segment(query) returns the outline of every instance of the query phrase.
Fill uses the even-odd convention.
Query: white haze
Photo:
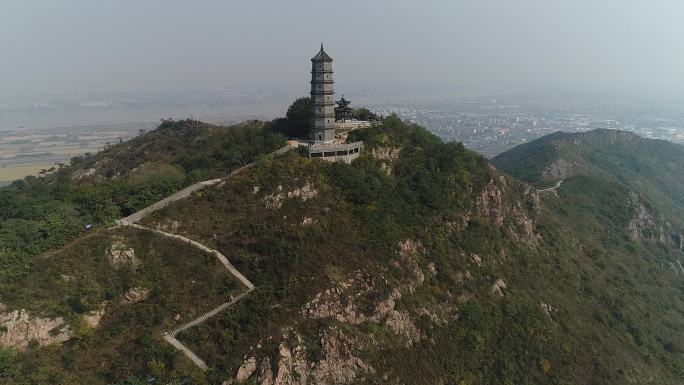
[[[0,96],[9,97],[47,93],[116,92],[149,93],[172,90],[212,89],[251,89],[306,94],[309,60],[323,40],[327,52],[335,59],[336,81],[347,88],[366,91],[402,89],[456,92],[575,92],[654,96],[684,96],[684,3],[680,0],[449,0],[393,1],[251,0],[192,1],[164,0],[0,0]]]

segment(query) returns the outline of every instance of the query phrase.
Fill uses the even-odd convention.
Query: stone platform
[[[363,147],[363,142],[359,141],[360,142],[346,143],[324,143],[320,142],[314,143],[300,143],[300,146],[306,149],[309,158],[314,158],[334,162],[340,162],[351,163],[351,161],[359,157]]]

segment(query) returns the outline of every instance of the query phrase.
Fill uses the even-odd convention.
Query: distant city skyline
[[[148,94],[173,90],[244,89],[305,94],[310,74],[305,70],[308,58],[322,40],[340,72],[336,77],[341,92],[391,93],[395,90],[463,95],[516,92],[552,92],[645,96],[684,96],[684,52],[681,48],[681,38],[684,34],[684,3],[673,0],[650,2],[639,0],[566,1],[528,0],[483,0],[373,1],[349,0],[341,4],[331,1],[207,1],[153,0],[141,2],[105,0],[31,1],[6,0],[0,14],[0,46],[4,52],[0,68],[0,97],[32,96],[40,94],[98,92]]]

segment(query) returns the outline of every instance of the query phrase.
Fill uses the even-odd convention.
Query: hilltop
[[[683,253],[656,232],[668,222],[667,233],[679,229],[615,176],[607,184],[598,170],[564,177],[561,188],[539,194],[533,187],[495,169],[482,157],[455,143],[444,143],[426,130],[391,116],[350,134],[349,141],[364,140],[365,151],[350,165],[303,158],[294,150],[277,157],[264,156],[283,146],[286,139],[273,131],[271,124],[256,122],[230,128],[185,122],[164,122],[158,129],[79,160],[43,178],[30,178],[1,191],[4,200],[25,208],[21,213],[5,209],[3,257],[7,262],[0,299],[6,315],[21,308],[36,327],[43,326],[42,339],[0,351],[0,383],[107,384],[177,383],[218,384],[228,379],[263,384],[457,383],[462,384],[511,383],[566,384],[679,383],[684,372],[682,326],[684,284],[677,264]],[[187,238],[221,253],[256,286],[236,303],[206,321],[175,336],[210,367],[204,372],[163,340],[163,333],[245,292],[243,286],[208,252],[151,231],[129,226],[112,227],[115,221],[198,181],[221,178],[252,161],[254,165],[139,219],[139,226]],[[543,144],[527,148],[528,157],[510,158],[510,170],[526,170],[522,160],[549,152]],[[80,224],[90,221],[96,224],[94,230],[81,235]],[[29,250],[21,237],[35,241]]]
[[[622,184],[646,198],[663,212],[674,212],[673,219],[680,224],[684,223],[684,181],[681,177],[684,173],[684,146],[661,140],[646,139],[629,132],[613,130],[597,130],[581,133],[555,133],[505,152],[492,159],[492,163],[499,169],[516,177],[540,187],[546,187],[575,175],[592,176]]]

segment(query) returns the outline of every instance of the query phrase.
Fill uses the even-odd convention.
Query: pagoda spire
[[[329,143],[333,142],[335,138],[334,87],[332,65],[333,60],[323,49],[323,44],[321,41],[321,49],[311,60],[312,64],[311,91],[312,139],[314,143],[324,142]]]

